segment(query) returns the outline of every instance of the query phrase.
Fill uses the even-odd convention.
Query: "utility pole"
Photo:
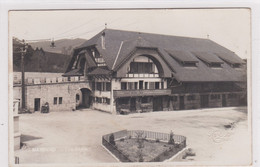
[[[24,57],[26,54],[28,45],[24,43],[26,42],[23,40],[22,43],[23,41],[23,46],[21,48],[21,78],[22,86],[21,84],[22,92],[22,109],[23,111],[26,107],[25,98],[25,79],[24,64]]]

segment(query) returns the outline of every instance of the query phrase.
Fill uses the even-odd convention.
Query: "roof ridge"
[[[130,30],[126,30],[114,29],[108,28],[103,30],[100,32],[107,31],[111,31],[109,30],[114,31],[119,31],[123,32],[136,33],[151,35],[158,35],[172,37],[186,38],[193,39],[199,39],[207,41],[213,41],[207,38],[193,37],[184,36],[172,35],[171,35],[156,33],[148,32],[136,31]]]

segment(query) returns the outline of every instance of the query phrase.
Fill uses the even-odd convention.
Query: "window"
[[[195,100],[195,95],[189,95],[188,97],[187,95],[187,100],[190,101]]]
[[[106,103],[106,99],[108,98],[103,97],[102,100],[103,103]]]
[[[155,89],[159,89],[160,82],[155,82]]]
[[[62,104],[62,97],[59,97],[59,104]]]
[[[128,88],[129,90],[133,90],[134,88],[134,82],[128,82]]]
[[[111,83],[110,82],[106,82],[106,91],[111,91]]]
[[[106,98],[106,104],[110,104],[110,98]]]
[[[125,82],[121,82],[121,90],[127,90],[127,83]]]
[[[102,87],[101,83],[102,82],[97,82],[96,85],[96,89],[100,91],[101,91],[102,88],[101,85]]]
[[[92,82],[92,90],[95,91],[95,82]]]
[[[139,82],[134,82],[134,89],[137,89],[138,83]]]
[[[143,89],[143,81],[139,81],[139,89]]]
[[[102,89],[102,91],[106,91],[106,83],[101,83]]]
[[[148,82],[145,82],[145,89],[148,89]]]
[[[221,67],[221,63],[212,63],[211,62],[210,67],[216,68],[220,68]]]
[[[98,103],[102,103],[102,98],[98,97],[96,97],[96,102]]]
[[[54,102],[53,102],[55,106],[57,103],[57,97],[54,97]]]
[[[155,89],[155,83],[153,82],[149,82],[149,89]]]
[[[148,103],[149,101],[148,102],[148,97],[143,97],[141,100],[142,103]]]
[[[118,101],[119,105],[126,104],[128,104],[129,100],[128,98],[120,98]]]
[[[196,67],[196,62],[183,62],[183,66],[188,67]]]
[[[212,100],[216,99],[220,99],[220,95],[218,94],[212,94],[211,97]]]
[[[232,67],[235,68],[240,68],[241,66],[241,64],[240,64],[236,63],[238,64],[233,64]]]
[[[130,73],[153,73],[152,67],[153,63],[149,62],[131,62],[130,67]]]

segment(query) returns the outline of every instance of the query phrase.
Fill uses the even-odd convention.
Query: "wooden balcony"
[[[141,90],[114,90],[114,97],[128,97],[145,96],[155,96],[170,95],[171,93],[171,89],[143,89]]]

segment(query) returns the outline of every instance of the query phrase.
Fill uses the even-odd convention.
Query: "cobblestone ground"
[[[251,142],[250,133],[248,126],[247,108],[241,107],[239,108],[219,108],[198,110],[155,112],[125,115],[114,115],[98,111],[86,109],[87,110],[79,110],[72,112],[52,112],[48,114],[35,113],[33,114],[24,114],[20,115],[20,131],[22,135],[21,139],[24,144],[21,150],[15,151],[15,156],[19,156],[20,164],[45,163],[94,163],[117,162],[101,145],[101,136],[105,134],[125,129],[132,130],[145,130],[168,133],[172,130],[176,134],[182,135],[187,137],[187,145],[196,152],[196,157],[187,157],[187,163],[193,163],[207,165],[213,164],[218,165],[248,165],[251,160]],[[234,122],[234,127],[227,129],[223,126]]]

